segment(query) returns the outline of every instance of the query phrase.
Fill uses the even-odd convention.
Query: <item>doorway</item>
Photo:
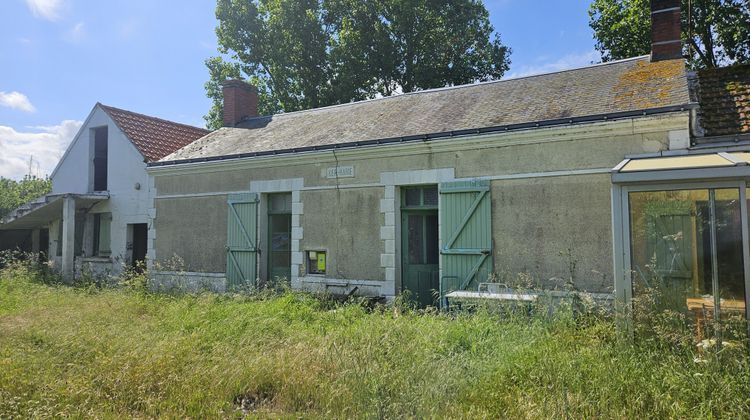
[[[39,234],[39,249],[38,262],[43,263],[47,262],[49,258],[49,230],[45,228],[46,229],[40,229]]]
[[[291,278],[291,204],[292,202],[291,193],[268,194],[268,251],[267,255],[268,279],[271,284],[277,284],[281,282],[289,283]]]
[[[436,306],[438,301],[439,285],[439,250],[438,227],[438,193],[437,186],[410,187],[402,189],[401,204],[401,269],[402,291],[407,291],[413,300],[419,307]]]
[[[146,259],[148,238],[148,225],[144,223],[130,225],[132,226],[132,237],[133,243],[131,264],[135,267],[143,267]]]

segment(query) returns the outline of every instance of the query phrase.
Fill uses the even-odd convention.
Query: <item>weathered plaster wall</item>
[[[599,292],[611,291],[612,285],[612,257],[609,171],[627,155],[658,152],[669,148],[670,131],[688,129],[688,116],[684,114],[458,139],[417,144],[380,147],[375,152],[364,150],[322,152],[307,156],[280,156],[233,163],[189,165],[189,169],[151,168],[158,194],[156,200],[156,257],[158,261],[176,254],[191,262],[190,270],[205,272],[223,272],[226,213],[225,193],[247,191],[252,181],[302,178],[301,200],[305,210],[300,219],[304,237],[300,244],[301,250],[323,248],[329,251],[329,272],[321,282],[335,283],[344,290],[356,284],[369,293],[396,291],[401,277],[396,263],[396,279],[388,275],[382,259],[394,245],[381,235],[388,230],[384,206],[397,206],[398,200],[383,199],[388,194],[398,194],[399,182],[391,192],[381,177],[384,173],[441,169],[453,173],[456,179],[482,177],[492,179],[493,226],[495,270],[501,280],[514,280],[520,272],[529,275],[538,285],[559,286],[571,276],[578,287]],[[324,176],[326,167],[354,165],[356,175],[351,178],[329,179]],[[197,230],[179,231],[186,226],[171,219],[208,225]]]
[[[156,218],[154,222],[158,227],[155,242],[158,258],[157,270],[178,271],[225,272],[226,266],[226,257],[225,250],[227,234],[227,195],[215,196],[156,200]],[[185,264],[176,264],[179,259]]]
[[[492,213],[495,271],[500,282],[511,284],[524,281],[523,275],[529,275],[537,285],[560,288],[572,279],[576,287],[590,291],[607,292],[613,287],[610,197],[610,180],[607,174],[496,181],[492,181]]]
[[[383,280],[383,273],[379,263],[382,245],[379,239],[383,217],[379,210],[379,203],[383,195],[383,188],[356,188],[358,189],[338,190],[304,191],[300,196],[306,208],[301,220],[305,235],[300,245],[301,250],[327,250],[328,264],[327,277],[345,279],[368,280]],[[307,268],[303,263],[302,272],[306,272]]]

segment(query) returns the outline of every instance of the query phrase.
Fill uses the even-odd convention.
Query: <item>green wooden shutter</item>
[[[256,243],[257,233],[257,219],[258,197],[257,193],[241,193],[228,195],[227,246],[227,264],[226,273],[228,285],[230,289],[248,285],[255,286],[256,279],[257,249]]]
[[[477,287],[478,283],[487,281],[488,274],[493,273],[491,213],[490,182],[486,180],[472,180],[442,183],[440,187],[441,249],[442,274],[440,283],[441,297],[454,290],[466,290]]]
[[[97,255],[102,256],[111,256],[111,229],[112,213],[102,213],[98,214],[99,220],[99,232]]]

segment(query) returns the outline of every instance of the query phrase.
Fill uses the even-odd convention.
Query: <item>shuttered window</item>
[[[111,225],[112,217],[111,213],[98,213],[94,215],[94,249],[97,256],[104,257],[109,257],[111,254]]]

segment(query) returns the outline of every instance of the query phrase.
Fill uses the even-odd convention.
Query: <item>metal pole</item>
[[[741,221],[742,235],[743,258],[745,293],[743,297],[746,304],[745,315],[745,320],[750,319],[750,308],[747,304],[747,294],[750,290],[750,239],[748,221],[748,214],[746,182],[742,181],[739,186],[740,196]],[[750,337],[750,323],[747,323],[748,333],[748,337]]]
[[[718,262],[716,216],[715,197],[715,189],[709,189],[709,215],[710,237],[711,258],[712,270],[712,289],[714,301],[714,317],[715,333],[718,347],[721,343],[720,328],[720,295],[718,279]]]

